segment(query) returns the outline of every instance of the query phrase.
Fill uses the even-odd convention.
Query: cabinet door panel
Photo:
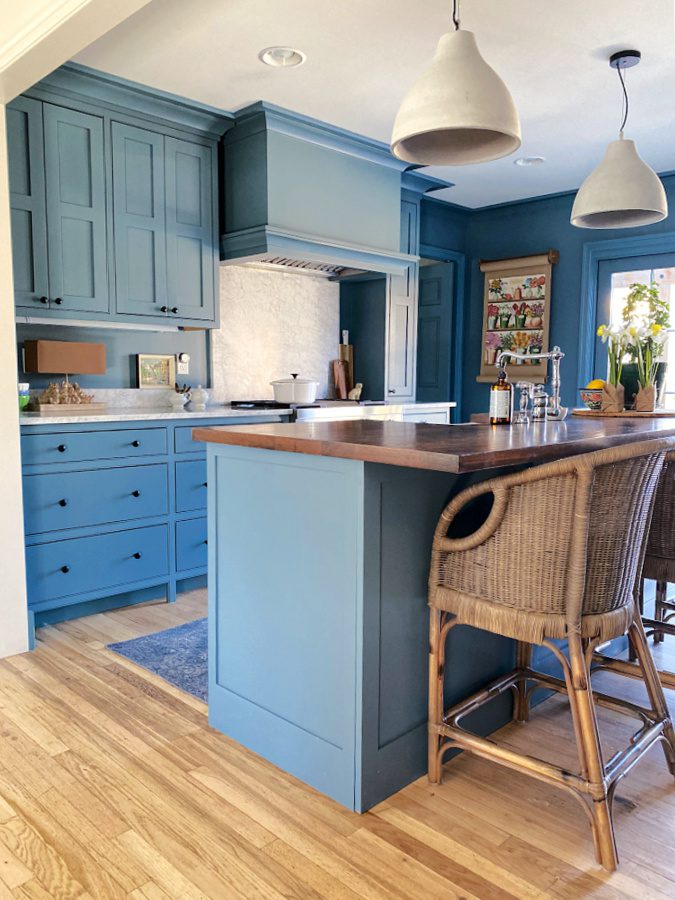
[[[164,139],[161,135],[119,123],[112,123],[113,180],[113,207],[116,285],[116,310],[120,312],[140,315],[163,316],[162,308],[167,306],[165,220],[164,161]]]
[[[419,290],[416,397],[419,402],[447,401],[451,399],[451,342],[454,288],[454,262],[441,262],[434,265],[420,267],[419,276]]]
[[[407,276],[390,276],[388,305],[386,378],[387,386],[387,394],[388,398],[415,399],[415,365],[416,351],[417,305],[416,272],[412,266]],[[409,286],[411,282],[416,286],[412,291]]]
[[[15,301],[17,306],[44,310],[48,304],[39,302],[41,297],[48,297],[47,239],[44,171],[42,111],[42,103],[20,96],[7,107],[7,130],[12,242],[12,249]]]
[[[214,269],[216,247],[212,209],[212,148],[167,137],[165,141],[166,157],[166,227],[169,307],[177,317],[202,320],[213,319],[215,310]]]
[[[108,312],[108,302],[103,125],[102,118],[44,103],[44,121],[49,280],[52,305],[58,297],[61,301],[57,308],[64,311]]]

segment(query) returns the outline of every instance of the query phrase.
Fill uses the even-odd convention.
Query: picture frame
[[[545,253],[531,256],[480,262],[480,269],[484,274],[483,317],[479,382],[493,382],[498,374],[494,362],[501,351],[511,349],[529,356],[547,352],[549,348],[552,272],[553,266],[560,259],[558,250],[550,250]],[[521,381],[543,383],[547,378],[548,360],[524,359],[507,363],[506,370],[512,382]]]
[[[176,361],[174,355],[151,354],[137,354],[137,376],[139,389],[174,389],[176,377]]]

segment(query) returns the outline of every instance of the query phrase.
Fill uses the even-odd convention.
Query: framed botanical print
[[[142,389],[161,388],[174,389],[176,374],[176,361],[174,355],[138,354],[137,362],[138,387]]]
[[[547,374],[547,360],[536,360],[537,355],[548,351],[552,268],[559,258],[559,252],[551,249],[547,253],[533,256],[480,262],[480,268],[484,275],[483,319],[480,373],[476,380],[486,382],[495,380],[496,375],[495,362],[502,351],[517,353],[519,357],[507,361],[506,369],[512,381],[544,382]]]

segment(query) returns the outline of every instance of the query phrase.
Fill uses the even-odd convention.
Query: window
[[[665,391],[665,407],[669,409],[675,408],[675,268],[654,268],[650,269],[616,272],[611,275],[610,316],[610,323],[614,325],[621,323],[621,315],[624,304],[632,284],[639,283],[649,284],[654,281],[658,286],[661,295],[669,301],[670,309],[670,335],[666,348],[667,369]]]

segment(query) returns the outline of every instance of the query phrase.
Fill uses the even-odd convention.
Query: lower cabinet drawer
[[[168,514],[168,480],[166,464],[145,465],[64,473],[25,475],[23,481],[25,530],[27,534],[40,534],[46,532],[164,515]]]
[[[194,519],[181,521],[176,523],[176,567],[179,572],[194,569],[207,569],[207,517]]]
[[[90,432],[67,432],[49,434],[37,433],[23,434],[21,442],[23,464],[28,465],[90,461],[115,458],[131,459],[151,455],[167,454],[167,429],[163,427],[156,427]]]
[[[446,424],[449,424],[449,415],[447,411],[431,411],[424,413],[403,413],[403,421],[408,422]]]
[[[51,542],[26,548],[28,603],[33,606],[69,596],[112,588],[138,581],[161,577],[168,574],[168,525],[157,525],[100,535]]]
[[[183,512],[206,509],[207,501],[207,462],[202,460],[176,462],[175,466],[176,478],[176,512]]]

